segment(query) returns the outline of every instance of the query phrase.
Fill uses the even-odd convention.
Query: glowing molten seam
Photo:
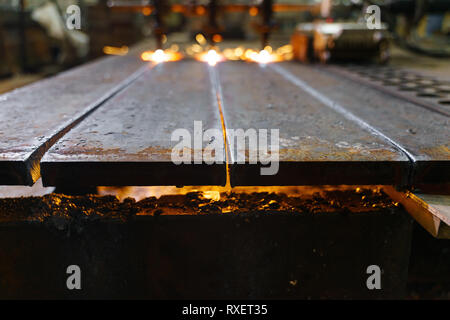
[[[215,50],[212,49],[208,51],[208,52],[200,54],[197,58],[198,60],[206,62],[211,66],[214,66],[219,62],[224,60],[223,56],[215,51]]]
[[[181,54],[176,52],[166,51],[159,49],[153,52],[151,51],[146,51],[141,54],[141,59],[144,61],[150,61],[156,63],[156,64],[164,62],[181,60],[180,59],[182,58]]]
[[[184,195],[190,192],[201,192],[203,198],[213,201],[220,201],[222,193],[243,193],[262,192],[284,194],[288,196],[298,196],[311,195],[317,192],[321,194],[328,191],[335,190],[353,190],[358,194],[364,189],[371,189],[377,193],[384,187],[380,185],[365,185],[355,186],[349,185],[321,186],[317,186],[261,186],[233,187],[231,190],[221,186],[186,186],[181,188],[173,186],[151,186],[129,187],[97,187],[98,195],[115,195],[121,202],[129,197],[133,198],[137,201],[153,196],[159,198],[166,195]]]

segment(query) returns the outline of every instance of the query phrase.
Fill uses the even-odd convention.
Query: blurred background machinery
[[[362,58],[385,63],[389,57],[389,44],[428,55],[446,57],[450,56],[450,2],[446,0],[175,0],[168,1],[150,0],[0,0],[0,77],[4,78],[19,74],[46,76],[106,54],[125,54],[130,46],[147,37],[154,37],[158,47],[173,45],[182,46],[196,41],[199,34],[210,44],[232,47],[244,43],[248,47],[263,48],[268,45],[279,46],[292,42],[295,58],[304,62],[350,60],[354,63]],[[378,5],[381,11],[382,28],[378,30],[369,30],[366,25],[367,8],[371,5]],[[69,15],[66,9],[71,5],[79,5],[81,26],[80,30],[68,30],[66,24]]]

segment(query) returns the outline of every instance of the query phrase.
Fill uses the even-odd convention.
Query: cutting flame
[[[253,50],[248,50],[245,55],[245,56],[249,61],[256,62],[262,64],[266,64],[274,62],[280,61],[283,59],[280,55],[269,52],[272,50],[269,50],[265,48],[266,49],[260,50],[262,51],[257,52]]]
[[[263,50],[259,51],[252,49],[245,49],[244,47],[230,48],[226,48],[222,53],[215,49],[210,49],[206,51],[204,47],[197,43],[191,45],[181,49],[178,45],[173,45],[168,49],[165,50],[159,49],[155,51],[146,51],[141,54],[141,60],[148,61],[158,64],[164,62],[181,60],[183,57],[192,58],[208,63],[210,66],[214,66],[218,63],[225,60],[241,60],[259,63],[263,65],[274,62],[287,61],[292,59],[293,55],[291,45],[285,45],[275,50],[271,46],[266,46]],[[206,41],[202,34],[198,34],[196,38],[200,42]]]
[[[195,43],[188,45],[183,48],[177,47],[177,51],[179,50],[183,52],[183,56],[187,58],[194,58],[200,61],[206,62],[213,66],[222,61],[228,60],[239,61],[239,60],[264,64],[275,62],[286,61],[293,59],[293,47],[289,44],[284,45],[276,49],[270,46],[266,46],[262,51],[257,51],[253,49],[240,46],[233,48],[229,47],[225,48],[221,52],[213,47],[208,51],[205,47],[207,40],[202,34],[197,34]]]
[[[156,64],[164,62],[180,60],[182,57],[180,53],[166,50],[166,51],[159,49],[155,51],[146,51],[141,54],[141,59],[144,61],[150,61],[156,63]]]
[[[213,49],[212,49],[207,52],[203,53],[202,53],[199,55],[198,55],[197,59],[201,61],[206,62],[211,66],[214,66],[219,62],[224,60],[223,56],[221,54],[217,53],[217,51]]]

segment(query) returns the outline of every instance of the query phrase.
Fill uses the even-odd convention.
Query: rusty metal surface
[[[408,174],[409,164],[408,158],[394,146],[331,109],[307,92],[300,89],[271,68],[242,62],[224,62],[217,66],[218,77],[220,84],[226,129],[279,129],[280,141],[279,170],[276,175],[260,175],[260,164],[238,164],[236,156],[231,156],[231,184],[236,185],[281,185],[336,184],[392,184],[403,183]]]
[[[158,65],[151,70],[140,62],[135,52],[126,57],[104,59],[0,97],[0,184],[32,184],[43,173],[45,185],[224,185],[226,178],[225,164],[173,164],[170,156],[175,143],[170,140],[174,129],[187,129],[192,135],[194,121],[203,121],[203,129],[222,129],[220,111],[224,116],[226,129],[280,129],[280,167],[276,175],[261,175],[261,164],[237,163],[234,149],[230,160],[232,185],[389,184],[449,183],[449,117],[396,97],[328,71],[335,67],[312,67],[290,62],[265,66],[240,62],[224,62],[215,67],[194,61],[181,61]],[[55,142],[56,144],[44,157],[41,171],[39,162],[42,156]],[[190,151],[197,154],[209,143],[205,141],[201,150],[194,147]]]
[[[200,185],[224,185],[226,180],[226,166],[224,156],[221,163],[209,165],[192,163],[176,165],[171,160],[172,149],[179,141],[171,141],[172,132],[177,129],[186,129],[194,139],[193,131],[194,121],[203,121],[203,129],[218,129],[222,134],[222,127],[216,98],[212,90],[207,65],[200,62],[184,60],[157,65],[146,72],[131,85],[99,108],[55,144],[42,159],[41,168],[44,185]],[[212,141],[206,141],[200,149],[191,144],[190,154],[201,152]],[[220,145],[224,147],[222,135]]]
[[[276,66],[286,77],[294,77],[306,83],[309,87],[330,99],[334,103],[345,107],[345,112],[361,119],[399,146],[410,158],[413,168],[413,174],[410,179],[409,183],[414,185],[420,183],[428,184],[439,183],[448,184],[450,180],[450,118],[404,100],[381,92],[368,86],[360,84],[328,71],[328,67],[314,67],[306,66],[295,63],[284,63]]]
[[[124,57],[111,57],[102,59],[65,72],[55,77],[50,78],[0,96],[0,185],[12,185],[16,184],[31,185],[39,178],[39,161],[46,150],[66,132],[93,110],[115,93],[127,85],[133,80],[146,68],[146,64],[140,61],[134,53]]]

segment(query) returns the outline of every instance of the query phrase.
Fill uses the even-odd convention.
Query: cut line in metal
[[[231,188],[231,180],[230,165],[230,161],[233,162],[233,154],[234,153],[230,152],[226,130],[227,127],[226,120],[224,113],[225,111],[223,107],[223,101],[222,90],[218,76],[217,70],[214,66],[208,65],[208,70],[211,82],[211,89],[213,94],[216,98],[217,107],[220,114],[223,133],[224,144],[225,150],[226,172],[226,182],[225,186],[228,188]]]
[[[268,67],[262,68],[257,64],[234,61],[227,61],[216,65],[216,71],[221,88],[226,129],[239,130],[245,137],[240,136],[228,137],[228,146],[235,155],[230,160],[232,186],[267,185],[279,185],[370,184],[404,184],[411,168],[409,157],[384,139],[337,112],[324,105],[320,100],[300,88],[278,73]],[[256,152],[260,154],[261,146],[254,146],[250,139],[255,140],[248,135],[272,134],[272,128],[279,131],[279,150],[277,160],[272,160],[267,164],[250,157]],[[270,171],[260,169],[270,167],[276,171]]]
[[[129,86],[109,100],[63,137],[46,153],[41,162],[41,169],[44,186],[153,186],[162,185],[181,186],[214,185],[224,186],[226,182],[226,166],[223,137],[223,131],[216,96],[211,88],[211,81],[207,64],[192,60],[182,60],[162,63],[147,71]],[[183,160],[178,163],[172,159],[177,150],[190,157],[187,161]],[[204,134],[209,128],[215,131],[214,136],[204,141]],[[208,158],[213,148],[212,160]]]

